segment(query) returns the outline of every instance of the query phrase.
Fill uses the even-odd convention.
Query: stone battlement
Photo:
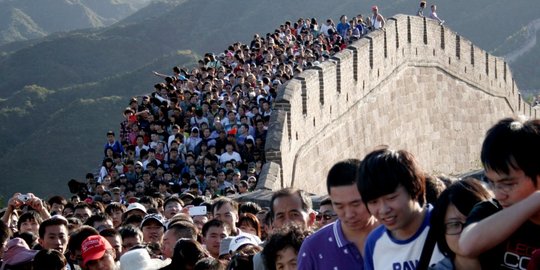
[[[305,71],[284,85],[277,97],[269,128],[265,151],[268,162],[265,166],[258,188],[277,189],[282,187],[293,186],[318,194],[326,194],[326,173],[335,162],[348,158],[361,158],[376,146],[384,144],[396,149],[407,149],[415,155],[424,169],[429,172],[452,174],[480,168],[479,154],[482,140],[487,129],[500,118],[521,114],[536,118],[536,111],[523,101],[507,63],[501,58],[492,56],[452,30],[430,19],[404,15],[397,15],[387,20],[385,31],[372,32],[319,66]]]

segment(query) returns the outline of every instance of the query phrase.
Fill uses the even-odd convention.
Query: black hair
[[[213,213],[222,207],[226,204],[230,204],[232,208],[238,212],[238,209],[239,207],[237,202],[229,198],[224,197],[220,197],[214,201],[212,205],[212,211]]]
[[[226,269],[226,265],[221,261],[212,257],[208,257],[201,259],[195,264],[194,269],[195,270],[224,270]]]
[[[277,191],[273,193],[271,198],[270,205],[270,211],[273,217],[275,215],[274,204],[275,200],[282,197],[294,196],[298,196],[301,200],[302,204],[302,209],[307,212],[309,212],[312,208],[312,201],[311,199],[305,191],[298,189],[288,188],[284,188],[282,189]]]
[[[51,249],[43,249],[36,253],[33,259],[33,269],[48,270],[52,270],[63,269],[67,265],[67,261],[65,257],[62,253],[57,250]]]
[[[17,222],[17,230],[19,230],[20,231],[22,223],[24,222],[33,220],[34,221],[38,224],[40,224],[44,221],[43,220],[41,216],[38,212],[32,210],[25,213],[20,216]]]
[[[184,238],[192,239],[196,240],[197,238],[197,228],[193,223],[186,221],[180,220],[169,226],[167,230],[171,230],[173,232],[177,239]]]
[[[288,226],[283,229],[273,233],[268,240],[262,252],[262,254],[265,260],[264,261],[266,268],[270,270],[276,270],[276,265],[277,253],[280,251],[290,247],[294,249],[295,253],[298,253],[303,242],[311,233],[311,231],[305,230],[295,225],[291,226]]]
[[[122,204],[117,202],[111,202],[105,209],[105,213],[109,215],[110,215],[114,212],[112,211],[120,211],[124,212],[126,211],[126,207]]]
[[[358,171],[361,161],[357,159],[346,159],[348,160],[341,161],[333,165],[333,166],[329,171],[327,177],[326,183],[327,189],[328,194],[330,194],[330,187],[349,186],[355,184],[357,180]]]
[[[100,231],[99,234],[104,237],[115,237],[117,236],[121,238],[120,232],[112,228],[108,228]]]
[[[254,202],[248,201],[241,203],[239,209],[239,214],[246,213],[250,213],[256,215],[262,209],[260,205]]]
[[[44,239],[47,227],[52,226],[60,225],[64,225],[66,227],[66,231],[67,229],[68,223],[66,219],[62,217],[53,217],[44,221],[40,224],[39,231],[39,237],[40,239]]]
[[[448,257],[452,258],[456,255],[449,247],[446,241],[445,234],[445,216],[449,205],[451,204],[455,206],[459,212],[465,216],[468,216],[475,205],[481,201],[490,200],[492,196],[486,188],[481,184],[479,180],[472,178],[468,178],[463,180],[457,181],[452,184],[445,190],[441,194],[438,198],[430,218],[430,223],[435,234],[438,246],[441,252]]]
[[[540,120],[531,120],[523,122],[513,118],[506,118],[501,120],[487,131],[482,147],[481,154],[481,162],[486,170],[492,170],[498,173],[509,174],[510,168],[523,170],[526,176],[530,177],[536,187],[536,179],[540,172],[540,156],[536,154],[540,152]]]
[[[176,242],[171,262],[165,269],[174,269],[176,270],[191,269],[195,266],[196,262],[203,258],[210,257],[210,256],[203,246],[195,240],[191,239],[181,239]]]
[[[31,249],[33,249],[34,245],[35,245],[38,237],[31,232],[26,232],[20,233],[22,232],[17,232],[13,235],[14,239],[16,237],[23,239],[30,248]]]
[[[83,241],[90,236],[99,234],[99,232],[91,226],[83,225],[72,233],[68,241],[67,248],[72,254],[75,254],[75,251],[80,250]]]
[[[94,227],[94,223],[97,222],[101,222],[112,219],[109,216],[103,213],[98,213],[89,217],[84,224],[85,225],[91,226]]]
[[[331,205],[332,203],[331,199],[330,198],[326,198],[324,199],[320,202],[320,206],[327,205]]]
[[[66,199],[64,197],[57,195],[52,197],[48,200],[48,204],[51,206],[55,203],[57,204],[66,205],[67,203]]]
[[[125,225],[119,229],[119,232],[122,239],[133,237],[139,237],[142,241],[143,237],[143,234],[141,230],[137,227],[130,225]]]
[[[205,237],[209,229],[213,227],[223,227],[230,232],[230,228],[228,228],[228,225],[222,221],[217,219],[212,219],[205,223],[202,228],[202,236]]]
[[[360,165],[357,184],[358,190],[362,195],[362,199],[366,204],[370,201],[385,195],[393,193],[400,185],[403,186],[412,199],[418,201],[422,207],[425,202],[425,178],[424,174],[419,167],[413,155],[405,150],[391,150],[386,147],[373,151],[367,155]]]

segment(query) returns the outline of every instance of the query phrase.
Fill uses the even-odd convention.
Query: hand
[[[13,197],[9,199],[8,203],[8,207],[11,207],[13,209],[18,209],[20,206],[24,205],[24,202],[20,201],[22,200],[19,200],[18,196],[22,194],[20,193],[16,193],[12,196]]]
[[[29,193],[27,194],[31,197],[30,198],[27,202],[28,205],[38,212],[41,212],[44,208],[44,206],[42,200],[34,195],[33,193]]]
[[[181,213],[183,213],[189,216],[189,209],[193,207],[193,205],[188,205],[186,206],[185,206],[182,208]]]

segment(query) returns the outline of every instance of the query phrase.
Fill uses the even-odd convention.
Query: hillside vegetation
[[[399,13],[414,14],[417,8],[417,2],[398,0],[385,1],[347,0],[338,1],[306,0],[291,1],[283,0],[268,1],[214,0],[179,0],[155,1],[131,15],[107,27],[79,30],[38,37],[50,33],[52,26],[71,19],[50,15],[68,8],[55,6],[65,2],[73,3],[82,23],[89,23],[84,28],[109,25],[114,15],[129,14],[129,5],[144,4],[145,0],[82,0],[74,1],[42,0],[51,5],[44,17],[56,17],[57,21],[41,22],[27,7],[19,6],[8,10],[4,8],[7,4],[36,2],[28,0],[0,0],[0,29],[4,29],[5,14],[14,14],[18,23],[25,26],[25,33],[34,35],[31,40],[21,40],[0,46],[0,122],[0,146],[5,150],[0,154],[1,194],[8,194],[15,191],[34,191],[45,195],[68,192],[65,183],[71,178],[82,178],[86,172],[95,171],[100,163],[106,130],[118,130],[122,110],[130,97],[150,92],[152,87],[160,79],[150,74],[153,69],[167,74],[173,65],[190,66],[205,52],[219,53],[236,40],[246,42],[256,33],[264,34],[272,31],[286,20],[295,21],[300,17],[317,17],[321,25],[328,17],[337,22],[340,15],[345,14],[350,17],[360,13],[367,15],[374,3],[378,4],[383,15],[388,16]],[[430,1],[439,5],[439,16],[446,20],[448,26],[484,49],[502,55],[521,43],[511,41],[522,28],[540,16],[540,2],[533,0],[516,1],[488,0],[469,1],[457,0],[453,1]],[[520,86],[540,89],[540,70],[536,66],[540,53],[539,44],[510,65]],[[501,21],[512,14],[510,24]],[[508,49],[500,50],[501,44],[508,44]],[[117,2],[119,9],[110,8]]]
[[[0,45],[16,41],[20,41],[42,37],[55,32],[60,32],[86,28],[101,27],[110,25],[130,15],[150,2],[150,0],[38,0],[0,0]]]

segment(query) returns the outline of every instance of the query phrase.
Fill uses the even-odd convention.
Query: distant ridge
[[[0,3],[0,45],[12,42],[25,40],[43,37],[51,33],[69,31],[79,29],[101,27],[110,25],[130,15],[150,2],[150,0],[41,0],[37,1],[33,0],[2,0]]]

